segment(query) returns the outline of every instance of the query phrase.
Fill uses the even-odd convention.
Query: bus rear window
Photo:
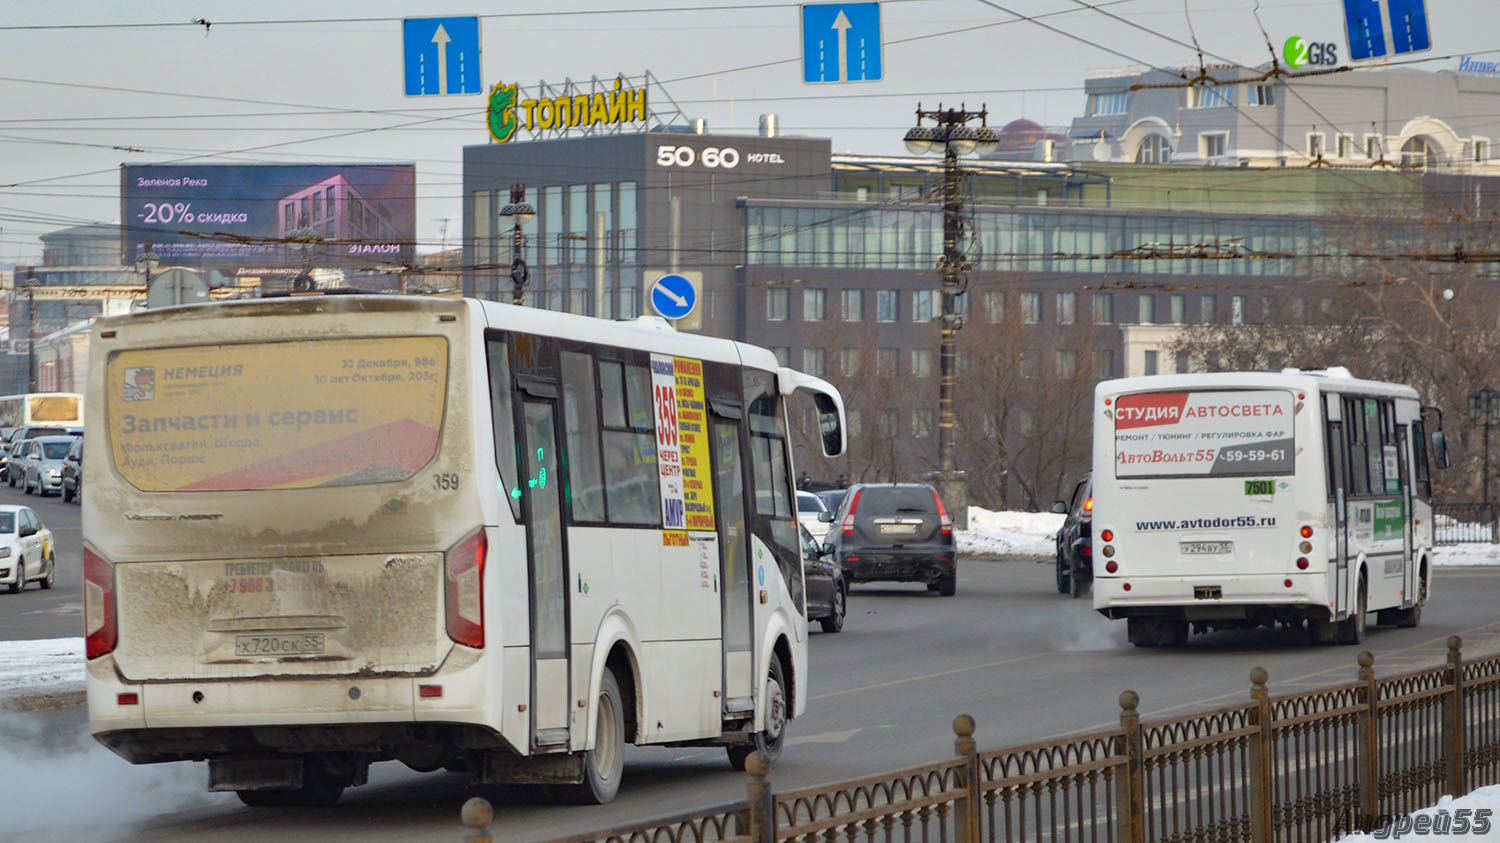
[[[1126,394],[1117,397],[1113,410],[1115,425],[1115,476],[1122,478],[1201,476],[1259,476],[1292,474],[1294,465],[1294,396],[1286,390],[1235,390],[1231,391],[1186,391]]]
[[[107,366],[107,413],[111,458],[124,479],[143,491],[211,491],[301,488],[395,482],[409,478],[434,457],[442,424],[448,372],[447,340],[425,336],[181,347],[113,352]]]

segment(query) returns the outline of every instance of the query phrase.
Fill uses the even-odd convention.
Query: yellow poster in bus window
[[[443,417],[448,364],[447,343],[443,337],[403,337],[184,347],[116,352],[107,364],[107,419],[114,465],[130,483],[145,491],[244,490],[366,484],[404,480],[426,465],[435,454]]]
[[[683,491],[687,529],[691,531],[714,531],[715,523],[709,433],[705,397],[702,362],[694,359],[677,357],[673,359],[678,429],[682,467]]]

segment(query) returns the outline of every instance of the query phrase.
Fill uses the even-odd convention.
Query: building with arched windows
[[[1308,72],[1268,66],[1161,69],[1133,68],[1091,72],[1086,80],[1086,112],[1072,121],[1067,142],[1058,157],[1070,161],[1213,166],[1284,167],[1318,166],[1439,169],[1448,172],[1500,172],[1495,142],[1500,139],[1500,77],[1475,73],[1402,69],[1323,68]]]

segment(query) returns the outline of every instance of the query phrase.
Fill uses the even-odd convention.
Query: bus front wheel
[[[573,804],[604,804],[613,800],[619,791],[624,765],[624,710],[618,683],[613,671],[606,669],[603,675],[597,705],[597,716],[593,748],[585,753],[584,781],[556,788],[561,800]]]
[[[774,764],[781,754],[788,717],[788,698],[783,670],[779,658],[772,655],[763,703],[765,707],[764,728],[756,734],[753,743],[728,746],[726,750],[732,767],[739,771],[745,771],[748,757],[756,751],[764,752]]]

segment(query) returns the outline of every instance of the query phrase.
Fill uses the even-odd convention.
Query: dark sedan
[[[803,545],[806,610],[808,621],[818,620],[824,632],[831,633],[840,632],[844,625],[847,608],[848,586],[842,567],[830,550],[816,540],[806,528],[799,524],[799,532]]]

